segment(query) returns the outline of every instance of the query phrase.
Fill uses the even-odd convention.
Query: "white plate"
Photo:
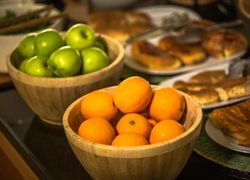
[[[156,5],[154,6],[149,6],[141,8],[135,9],[137,10],[145,13],[149,15],[149,16],[152,20],[152,21],[156,26],[160,26],[163,18],[173,13],[173,12],[182,13],[187,13],[190,19],[198,20],[201,19],[201,16],[192,10],[190,9],[178,6],[170,5]]]
[[[215,127],[213,125],[210,121],[211,120],[207,120],[205,127],[205,130],[209,137],[218,144],[226,148],[236,151],[244,153],[250,153],[250,148],[242,146],[239,145],[234,142],[235,141],[230,139],[233,139],[222,132],[222,131]]]
[[[9,55],[18,45],[20,41],[24,36],[26,34],[19,34],[15,35],[0,35],[0,73],[7,73],[6,59]],[[9,9],[10,10],[14,11],[17,15],[19,15],[31,10],[39,9],[46,6],[43,4],[26,3],[18,2],[12,2],[10,1],[9,3],[5,2],[5,4],[3,1],[0,7],[0,16],[2,16],[5,14],[5,10]],[[63,22],[61,19],[57,19],[47,28],[54,28],[60,30],[62,29]],[[54,15],[59,14],[59,10],[54,9],[51,11],[51,15]]]
[[[198,69],[212,65],[220,64],[221,63],[225,61],[229,61],[235,58],[241,57],[247,51],[243,51],[232,56],[221,60],[219,61],[212,57],[208,57],[205,61],[198,64],[192,65],[183,66],[178,69],[174,70],[156,70],[150,69],[147,67],[138,62],[131,57],[131,47],[132,46],[128,45],[125,50],[125,64],[131,68],[137,71],[148,74],[157,75],[173,75],[182,73]],[[190,19],[198,20],[202,18],[195,12],[187,8],[176,6],[168,5],[164,5],[166,6],[151,6],[143,8],[139,8],[138,10],[144,12],[150,16],[155,24],[155,25],[159,26],[160,25],[163,18],[174,12],[182,13],[185,12],[189,15]],[[153,38],[148,41],[154,43],[152,44],[157,44],[158,40],[163,36],[158,36],[160,37]]]
[[[131,55],[130,51],[131,47],[129,45],[125,50],[126,55],[125,60],[126,65],[133,69],[138,71],[144,73],[155,75],[173,75],[177,74],[184,73],[195,70],[203,68],[210,66],[217,65],[224,63],[227,61],[229,62],[230,61],[236,58],[238,58],[244,55],[246,51],[243,51],[236,54],[230,57],[219,60],[216,59],[212,57],[208,57],[205,61],[198,64],[192,65],[187,65],[183,66],[178,69],[174,70],[167,70],[169,71],[163,70],[156,70],[150,69],[145,66],[142,64],[141,64],[132,58]],[[152,39],[151,42],[153,42],[157,39]]]
[[[166,80],[161,82],[159,85],[164,86],[173,87],[174,83],[179,80],[186,81],[192,76],[201,72],[209,70],[217,70],[222,69],[220,70],[225,70],[226,73],[228,73],[228,71],[229,63],[227,62],[225,63],[219,64],[219,65],[202,68],[198,70],[193,71],[191,72],[176,76],[172,78],[166,79]],[[245,96],[238,98],[232,99],[227,101],[219,102],[206,105],[202,105],[202,108],[205,109],[209,109],[216,108],[232,104],[245,100],[250,98],[250,95],[246,96]]]
[[[137,10],[145,13],[148,14],[152,21],[156,26],[160,26],[163,19],[165,17],[169,15],[174,12],[181,13],[187,13],[190,19],[198,20],[202,18],[195,12],[190,9],[178,6],[170,5],[157,5],[155,6],[151,6],[140,8],[137,9]],[[131,58],[130,53],[130,46],[127,46],[125,50],[126,54],[125,61],[126,65],[127,65],[133,69],[137,70],[137,71],[145,73],[158,75],[173,74],[183,72],[186,70],[171,71],[165,72],[167,71],[157,70],[151,70],[137,62]],[[156,43],[159,38],[159,37],[155,38],[154,38],[150,41]]]

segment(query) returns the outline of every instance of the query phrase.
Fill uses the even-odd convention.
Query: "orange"
[[[118,122],[116,126],[116,131],[117,129],[118,134],[130,133],[134,133],[139,134],[145,137],[146,138],[148,138],[150,134],[152,128],[150,124],[147,119],[143,116],[139,114],[135,113],[128,113],[130,114],[126,114],[123,116],[121,118]]]
[[[117,107],[124,113],[136,113],[143,112],[149,104],[153,93],[149,82],[143,78],[138,76],[134,76],[126,79],[121,82],[116,88],[114,92],[114,102]]]
[[[81,104],[81,112],[84,118],[87,119],[95,117],[103,118],[108,120],[111,121],[114,119],[117,114],[118,110],[115,106],[113,102],[113,95],[109,92],[102,90],[98,90],[90,93],[89,93],[83,97]]]
[[[153,128],[150,135],[149,142],[152,144],[161,142],[172,139],[178,136],[184,132],[185,131],[183,126],[178,122],[174,120],[165,120],[158,122]]]
[[[157,121],[156,120],[152,118],[148,118],[148,122],[153,126],[154,126],[159,122]]]
[[[172,119],[177,121],[180,120],[183,114],[185,107],[185,99],[183,95],[175,89],[174,88],[166,87],[160,87],[162,88],[155,89],[151,104],[150,103],[149,110],[149,116],[158,121],[160,121],[166,119]]]
[[[136,146],[145,145],[149,144],[145,137],[141,135],[134,133],[126,133],[128,134],[124,133],[126,134],[120,134],[114,138],[114,139],[112,143],[112,145],[117,146]]]
[[[115,131],[110,122],[105,119],[101,118],[91,118],[82,122],[78,130],[78,135],[81,136],[81,137],[93,142],[98,143],[110,145],[115,136]]]

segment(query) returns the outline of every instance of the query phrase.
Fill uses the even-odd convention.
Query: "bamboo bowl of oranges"
[[[126,79],[119,83],[118,86],[109,87],[91,92],[74,101],[66,110],[63,117],[63,126],[69,143],[78,160],[93,179],[125,180],[129,180],[175,179],[184,167],[192,151],[200,132],[202,115],[201,107],[196,101],[187,95],[172,88],[161,87],[157,86],[151,86],[148,81],[138,76],[134,76]]]

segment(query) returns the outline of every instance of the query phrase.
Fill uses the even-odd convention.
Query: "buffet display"
[[[60,18],[66,16],[54,10],[54,6],[42,7],[34,7],[35,12],[48,10],[57,14],[37,29],[28,29],[28,31],[15,31],[16,15],[11,11],[6,12],[0,20],[0,39],[4,38],[1,54],[5,56],[0,61],[0,72],[9,75],[17,91],[28,106],[42,121],[51,125],[63,126],[69,143],[79,161],[90,175],[95,178],[131,178],[135,177],[145,179],[176,178],[187,161],[193,149],[202,127],[209,138],[218,145],[237,153],[250,154],[250,66],[249,59],[242,60],[249,47],[248,39],[240,32],[230,28],[220,27],[220,24],[202,18],[192,10],[176,6],[152,6],[129,10],[121,10],[95,11],[88,15],[87,23],[77,23],[63,31],[56,23]],[[130,114],[133,119],[128,121],[125,127],[143,130],[142,121],[135,119],[141,117],[149,130],[142,142],[136,141],[137,132],[125,132],[131,134],[118,141],[118,145],[113,140],[122,134],[117,127],[123,116]],[[183,130],[178,135],[173,128],[165,126],[169,131],[156,131],[163,134],[170,133],[171,138],[163,139],[155,144],[151,142],[151,132],[164,121],[170,121]],[[177,27],[165,27],[166,18],[177,12],[186,16],[187,20]],[[144,78],[137,76],[121,79],[124,65],[136,73],[143,73]],[[107,124],[111,130],[111,137],[108,143],[102,141],[101,135],[106,136],[105,128]],[[166,78],[156,85],[147,80],[147,77],[157,77]],[[146,171],[143,175],[140,170],[142,162],[153,171]],[[132,174],[124,170],[124,164],[128,167],[133,166],[135,170]],[[92,122],[90,130],[81,129],[84,123]],[[206,119],[202,122],[202,110],[208,110]],[[150,38],[143,35],[157,31],[158,34]],[[178,166],[172,164],[174,158],[182,160]],[[11,18],[14,24],[6,24],[5,18]],[[131,104],[125,112],[121,107],[125,104]],[[34,18],[41,23],[41,17],[30,17],[33,22]],[[5,32],[9,25],[15,27],[11,31]],[[160,163],[169,163],[172,168],[167,168]],[[127,81],[133,79],[133,84],[123,85]],[[112,173],[109,169],[114,166],[118,167]],[[158,164],[152,168],[152,161]],[[89,101],[85,100],[94,94]],[[170,94],[163,94],[168,90]],[[98,123],[103,124],[99,128]]]
[[[227,29],[217,29],[217,30],[205,32],[201,38],[199,42],[182,42],[182,38],[177,37],[179,36],[165,35],[147,40],[139,40],[134,42],[126,48],[128,58],[126,62],[131,67],[136,69],[137,66],[140,66],[146,70],[150,74],[158,73],[165,74],[175,74],[189,71],[194,70],[221,63],[224,61],[230,61],[235,58],[242,56],[248,47],[248,43],[245,37],[239,32]]]

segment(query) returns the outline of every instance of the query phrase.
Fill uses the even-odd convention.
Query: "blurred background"
[[[143,6],[159,4],[171,4],[178,5],[186,7],[193,9],[199,13],[203,17],[213,20],[217,21],[221,21],[230,20],[236,17],[237,13],[237,6],[235,0],[124,0],[120,1],[106,0],[57,0],[53,1],[45,0],[34,0],[38,3],[53,4],[59,9],[64,10],[70,7],[67,6],[73,7],[75,11],[69,11],[71,17],[75,17],[81,13],[85,14],[84,10],[89,12],[98,10],[117,9],[124,9],[135,8],[139,6]],[[82,10],[78,9],[82,8]]]

